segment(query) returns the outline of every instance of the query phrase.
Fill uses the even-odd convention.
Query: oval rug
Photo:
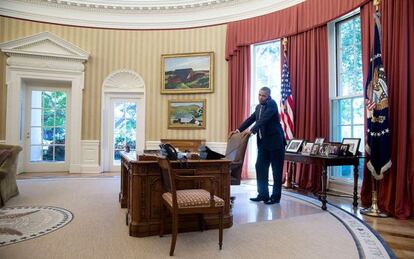
[[[17,207],[7,207],[0,209],[0,246],[3,246],[27,240],[47,234],[64,226],[73,220],[73,214],[68,210],[61,208],[49,206],[19,206]]]

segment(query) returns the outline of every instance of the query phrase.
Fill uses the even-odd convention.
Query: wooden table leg
[[[292,175],[291,166],[292,162],[288,161],[286,161],[286,177],[284,187],[288,189],[289,189],[293,188],[292,183]]]
[[[353,206],[356,207],[358,206],[358,176],[358,163],[354,165],[354,182],[353,199]]]
[[[322,205],[322,209],[325,210],[327,209],[326,203],[327,203],[326,199],[327,195],[326,194],[327,176],[327,168],[324,164],[322,168],[322,172],[321,179],[322,188],[321,192],[319,196],[320,201],[321,199]]]

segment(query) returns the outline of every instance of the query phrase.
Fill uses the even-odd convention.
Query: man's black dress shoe
[[[264,201],[264,203],[269,205],[273,204],[280,203],[280,200],[278,200],[275,198],[272,197],[266,201]]]
[[[269,200],[268,196],[267,198],[266,198],[259,196],[258,196],[254,198],[250,198],[251,201],[257,202],[264,201],[265,202]]]

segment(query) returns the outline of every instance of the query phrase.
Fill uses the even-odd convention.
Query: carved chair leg
[[[223,232],[223,216],[224,212],[223,214],[224,207],[223,207],[219,215],[219,247],[220,251],[222,248]]]
[[[170,252],[170,256],[173,256],[175,248],[177,238],[178,226],[178,215],[172,213],[172,236]]]

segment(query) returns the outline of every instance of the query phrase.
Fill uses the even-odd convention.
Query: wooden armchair
[[[231,161],[230,167],[231,171],[231,185],[240,185],[241,181],[241,177],[243,166],[246,151],[249,138],[249,134],[244,136],[240,133],[234,133],[228,140],[226,151],[226,158]]]
[[[164,212],[164,206],[169,209],[172,219],[172,237],[170,251],[170,256],[173,256],[176,243],[178,228],[178,216],[184,214],[199,214],[199,215],[215,213],[219,214],[219,248],[222,249],[223,229],[224,200],[214,195],[214,184],[215,186],[214,176],[194,175],[197,171],[193,169],[173,169],[169,161],[160,157],[158,161],[161,168],[161,180],[165,192],[162,195],[161,217],[160,232],[160,237],[162,237],[164,232],[165,217]],[[209,191],[202,189],[192,189],[176,190],[177,182],[178,181],[209,182]]]

